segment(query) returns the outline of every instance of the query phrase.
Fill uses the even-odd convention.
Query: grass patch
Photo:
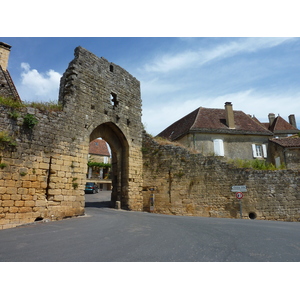
[[[32,107],[40,110],[41,111],[60,111],[62,110],[62,106],[60,103],[59,105],[57,101],[50,101],[46,102],[26,102],[24,103],[26,107]]]
[[[167,139],[160,137],[156,136],[154,139],[158,144],[163,146],[166,145],[170,145],[176,147],[180,147],[188,151],[193,154],[198,154],[199,152],[195,149],[189,148],[178,142],[173,142]]]
[[[3,149],[7,148],[8,147],[16,147],[17,145],[17,144],[11,136],[5,131],[0,131],[0,148]]]
[[[228,163],[233,164],[235,167],[240,168],[245,168],[259,170],[278,170],[285,169],[285,165],[284,164],[280,165],[281,166],[277,168],[271,163],[267,163],[266,161],[257,159],[253,160],[233,159],[235,160],[229,160]]]
[[[0,96],[0,104],[6,106],[6,107],[10,107],[16,109],[18,109],[24,107],[26,106],[21,102],[15,101],[14,99],[3,97]]]
[[[15,109],[20,109],[26,107],[32,107],[38,109],[42,111],[61,111],[63,106],[56,101],[38,102],[33,101],[33,102],[26,101],[24,102],[19,102],[14,100],[14,99],[3,97],[0,96],[0,105],[2,105]]]

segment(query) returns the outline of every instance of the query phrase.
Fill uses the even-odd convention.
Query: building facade
[[[181,143],[186,147],[197,151],[206,156],[214,155],[231,159],[253,159],[258,158],[263,159],[267,158],[267,151],[269,139],[273,137],[273,133],[261,124],[257,122],[250,116],[241,111],[234,111],[231,102],[225,102],[225,109],[213,109],[201,107],[174,123],[164,130],[157,136]]]

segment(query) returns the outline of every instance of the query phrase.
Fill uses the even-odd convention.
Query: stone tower
[[[11,46],[5,43],[1,42],[0,43],[0,64],[3,70],[6,71],[7,69],[9,57]]]
[[[9,58],[11,46],[5,43],[1,42],[0,43],[0,96],[13,99],[20,102],[21,101],[19,95],[15,86],[8,70],[7,69]]]

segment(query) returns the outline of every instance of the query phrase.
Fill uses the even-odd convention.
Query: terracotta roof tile
[[[288,131],[286,132],[294,133],[298,132],[298,129],[293,126],[282,118],[283,117],[277,116],[279,117],[276,117],[269,129],[270,130],[275,133],[278,132],[283,132]]]
[[[281,117],[279,116],[275,118],[271,126],[270,126],[269,122],[260,123],[264,126],[264,127],[273,132],[274,134],[279,133],[291,133],[289,134],[297,133],[300,131]]]
[[[106,141],[101,139],[96,139],[91,142],[90,141],[89,149],[89,153],[92,154],[100,155],[105,156],[110,156],[110,155]]]
[[[234,111],[235,129],[229,129],[226,124],[225,109],[216,109],[206,108],[200,107],[194,111],[171,125],[159,134],[159,136],[174,140],[178,139],[181,136],[191,131],[199,132],[216,133],[239,134],[250,134],[269,135],[273,134],[268,130],[260,123],[255,121],[248,115],[241,111]]]
[[[275,143],[278,144],[283,147],[300,147],[300,137],[296,136],[291,136],[293,137],[277,138],[271,139],[269,140]]]

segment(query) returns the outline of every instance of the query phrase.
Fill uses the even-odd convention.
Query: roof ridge
[[[202,109],[204,108],[200,106],[200,107],[197,108],[197,110],[198,110],[195,118],[191,127],[189,128],[192,129],[193,128],[198,118],[198,116],[200,113],[201,109]]]
[[[272,131],[265,127],[262,122],[259,121],[255,116],[251,117],[250,115],[243,112],[251,121],[253,121],[265,130],[271,133],[272,134],[273,134]],[[255,121],[254,119],[255,117]]]
[[[279,114],[274,120],[270,129],[272,128],[272,131],[276,131],[289,130],[298,130],[298,129],[288,122],[282,117]],[[285,125],[288,125],[289,128],[284,129],[280,129],[279,127],[279,129],[276,127],[280,126],[280,122],[281,123]]]

